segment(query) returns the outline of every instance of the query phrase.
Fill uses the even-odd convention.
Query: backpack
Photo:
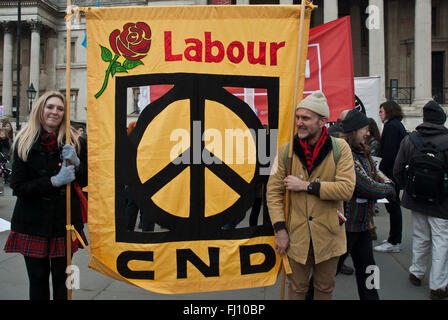
[[[341,153],[340,146],[336,139],[332,136],[330,136],[332,144],[333,154],[334,161],[337,166],[337,164],[341,156]],[[288,141],[286,148],[283,158],[283,162],[286,169],[287,166],[287,162],[288,158],[289,148],[290,143]]]
[[[437,146],[430,142],[424,143],[418,133],[414,131],[410,135],[411,142],[415,145],[416,149],[409,160],[407,167],[406,165],[407,175],[405,189],[408,195],[419,202],[425,202],[433,204],[438,204],[442,202],[445,194],[444,189],[444,179],[448,179],[446,173],[447,171],[446,160],[443,152],[448,149],[448,142]]]

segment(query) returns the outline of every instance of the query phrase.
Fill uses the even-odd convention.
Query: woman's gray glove
[[[71,145],[67,144],[63,146],[62,152],[62,156],[63,160],[67,160],[71,162],[69,163],[72,164],[78,167],[80,163],[80,160],[77,155],[76,152],[75,148]]]
[[[52,183],[54,187],[60,187],[69,183],[70,183],[75,180],[75,170],[74,165],[69,165],[67,168],[65,160],[64,162],[63,160],[63,164],[58,174],[50,178]]]

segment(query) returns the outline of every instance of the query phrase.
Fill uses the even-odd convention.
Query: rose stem
[[[95,93],[95,98],[97,98],[103,93],[107,86],[110,73],[111,73],[111,69],[113,65],[115,62],[119,57],[118,55],[115,55],[114,59],[110,62],[108,69],[107,67],[105,79],[103,83],[103,85],[99,92],[96,95]]]

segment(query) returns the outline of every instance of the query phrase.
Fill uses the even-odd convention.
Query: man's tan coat
[[[346,237],[344,225],[339,225],[338,214],[337,210],[344,213],[343,201],[347,201],[352,197],[356,180],[352,155],[349,145],[342,139],[336,139],[340,146],[341,156],[336,167],[332,149],[321,163],[309,174],[297,155],[293,153],[292,175],[298,177],[302,176],[305,181],[313,182],[318,178],[320,182],[320,197],[303,192],[291,192],[291,204],[289,220],[286,224],[290,239],[290,244],[286,252],[289,257],[302,264],[306,263],[309,247],[312,240],[316,264],[346,253]],[[285,221],[284,212],[284,197],[285,191],[284,180],[286,173],[284,162],[284,153],[288,152],[285,144],[280,147],[276,160],[279,169],[272,173],[267,184],[267,201],[272,224]]]

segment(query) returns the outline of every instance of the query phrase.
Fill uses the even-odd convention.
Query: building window
[[[432,7],[431,18],[431,22],[432,36],[438,36],[439,34],[439,30],[438,26],[439,20],[439,10],[437,10],[437,7]]]
[[[76,52],[75,48],[76,44],[76,40],[72,39],[71,44],[71,63],[74,63],[76,61],[75,56],[75,52]],[[64,38],[64,45],[63,62],[66,63],[66,61],[67,53],[66,55],[67,49],[67,45],[66,38]]]
[[[46,41],[42,41],[40,44],[40,52],[39,54],[40,66],[43,67],[45,66],[46,54],[45,47],[46,49],[45,42]]]

